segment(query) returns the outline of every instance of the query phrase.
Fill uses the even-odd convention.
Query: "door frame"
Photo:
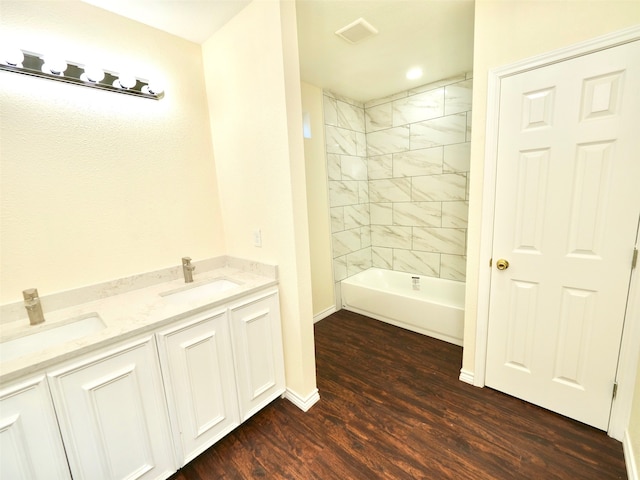
[[[640,25],[629,28],[490,70],[488,76],[487,116],[482,209],[482,220],[480,230],[480,259],[481,269],[479,273],[476,330],[475,370],[472,383],[480,388],[485,386],[489,317],[489,296],[491,284],[491,270],[488,260],[492,257],[498,141],[498,120],[500,104],[501,82],[504,78],[634,41],[640,40]],[[632,274],[626,315],[622,337],[616,380],[618,384],[617,394],[612,406],[608,434],[618,440],[623,440],[631,412],[638,360],[640,353],[640,280],[637,267]]]

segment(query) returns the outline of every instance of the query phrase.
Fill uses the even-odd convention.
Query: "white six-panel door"
[[[602,429],[607,429],[631,271],[631,263],[640,207],[640,42],[634,42],[505,78],[501,84],[497,172],[486,379],[487,385]],[[508,260],[509,267],[498,271],[498,259]]]

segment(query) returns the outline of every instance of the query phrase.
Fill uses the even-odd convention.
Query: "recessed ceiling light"
[[[423,73],[422,69],[419,67],[415,67],[410,69],[409,69],[406,74],[406,78],[410,80],[418,79],[418,78],[422,77]]]

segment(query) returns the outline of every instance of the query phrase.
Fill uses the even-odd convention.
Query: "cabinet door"
[[[285,382],[279,302],[277,290],[270,290],[262,294],[250,298],[229,307],[237,374],[238,393],[242,422],[248,418],[284,392]]]
[[[114,479],[165,479],[176,470],[169,429],[168,418],[154,338],[148,336],[98,354],[94,354],[72,362],[49,374],[50,385],[72,473],[74,479]]]
[[[166,392],[169,402],[170,414],[181,466],[187,463],[239,425],[239,417],[236,392],[233,359],[227,313],[225,308],[192,317],[158,333],[158,344]]]
[[[45,377],[41,376],[0,391],[0,478],[13,480],[66,479],[71,478],[59,430]]]

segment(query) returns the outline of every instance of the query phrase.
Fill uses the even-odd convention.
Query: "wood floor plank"
[[[286,400],[278,399],[174,475],[171,480],[249,479],[257,478],[305,480],[392,479],[569,479],[589,480],[626,479],[626,473],[621,444],[600,431],[488,388],[477,388],[458,381],[462,352],[459,347],[342,310],[315,325],[317,379],[321,401],[305,413]]]

